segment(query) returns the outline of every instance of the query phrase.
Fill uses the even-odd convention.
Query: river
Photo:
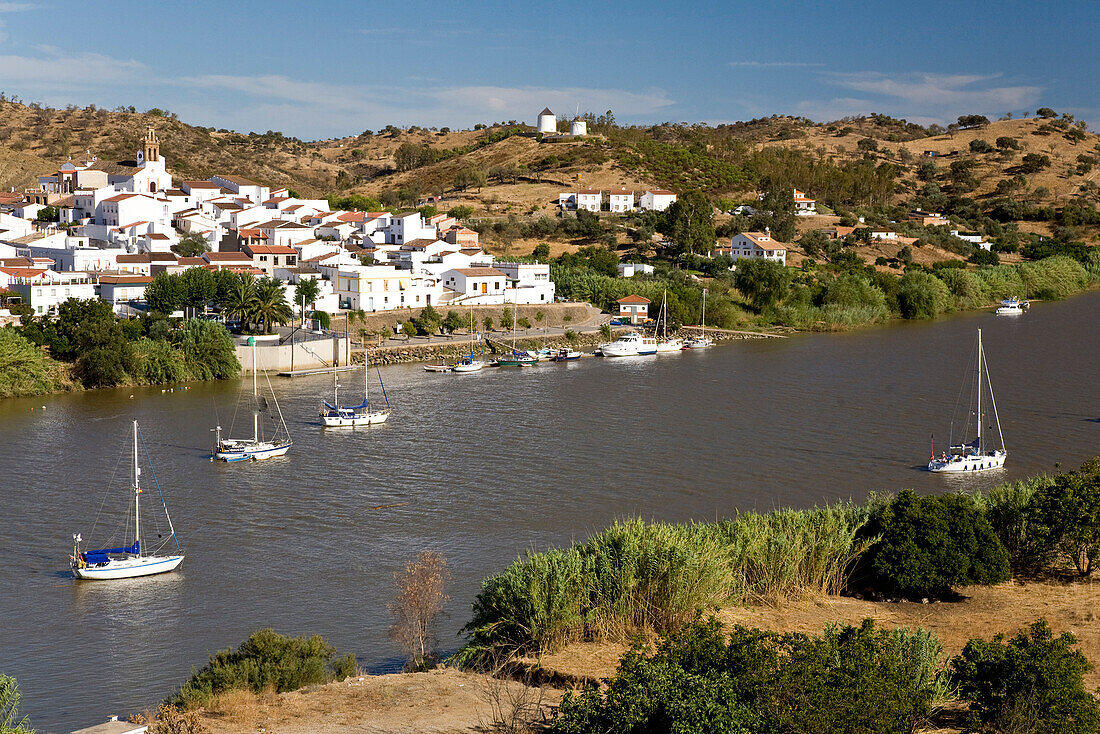
[[[216,411],[228,423],[240,384],[207,383],[169,392],[156,387],[100,391],[0,402],[1,549],[0,671],[19,678],[25,711],[40,731],[62,732],[149,707],[173,690],[211,651],[235,645],[264,625],[289,634],[319,633],[342,651],[354,651],[365,668],[379,671],[399,665],[386,635],[394,572],[424,548],[444,553],[453,571],[441,645],[453,649],[481,580],[526,551],[585,537],[617,518],[632,516],[674,521],[727,517],[739,510],[800,507],[909,486],[924,492],[980,487],[1077,464],[1100,450],[1097,366],[1100,356],[1100,292],[1038,306],[1019,318],[972,312],[931,323],[902,323],[839,334],[799,334],[791,338],[733,342],[704,351],[622,360],[600,359],[463,375],[430,374],[413,364],[382,369],[395,410],[389,423],[366,430],[323,430],[316,424],[317,402],[331,390],[331,377],[272,378],[295,443],[289,456],[260,464],[229,465],[207,461]],[[179,573],[123,582],[75,582],[67,570],[71,534],[80,530],[93,546],[125,511],[125,458],[94,535],[92,530],[109,482],[129,444],[128,420],[138,419],[187,556]],[[933,431],[942,447],[980,326],[1010,455],[1004,471],[955,480],[923,471]],[[340,379],[356,400],[363,373],[345,373]]]

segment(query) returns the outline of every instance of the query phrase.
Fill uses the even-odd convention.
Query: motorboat
[[[604,357],[619,357],[653,355],[657,353],[657,340],[653,337],[645,336],[637,332],[627,332],[619,337],[616,341],[608,344],[602,344],[598,347]]]
[[[996,309],[995,313],[998,315],[1019,315],[1029,308],[1029,302],[1025,300],[1021,301],[1019,298],[1014,296],[1001,302],[1001,306]]]

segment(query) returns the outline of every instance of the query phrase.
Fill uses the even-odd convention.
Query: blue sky
[[[504,3],[473,0],[465,3],[238,0],[233,2],[0,0],[0,90],[28,102],[170,109],[187,122],[248,131],[278,130],[307,139],[353,134],[388,124],[463,127],[510,118],[532,122],[544,105],[560,114],[612,109],[620,122],[728,122],[775,114],[804,115],[819,121],[876,111],[923,123],[953,121],[960,113],[1019,114],[1045,105],[1100,125],[1100,0],[1069,2],[773,2]]]

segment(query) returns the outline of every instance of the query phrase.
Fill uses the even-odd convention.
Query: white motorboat
[[[1029,302],[1025,300],[1021,301],[1018,297],[1013,296],[1012,298],[1006,299],[1001,302],[1001,306],[996,309],[995,313],[998,315],[1018,315],[1024,313],[1025,310],[1029,308]]]
[[[555,362],[561,362],[574,361],[580,359],[583,355],[581,352],[567,348],[563,348],[556,351],[550,359]]]
[[[966,443],[951,446],[937,457],[933,440],[932,453],[927,467],[929,471],[940,473],[973,473],[1002,468],[1005,463],[1007,456],[992,387],[985,358],[980,329],[978,335],[975,377],[976,385],[975,397],[976,401],[975,411],[968,414],[967,424],[964,430],[969,434],[970,418],[975,418],[976,426],[976,438]],[[989,392],[990,403],[998,435],[998,448],[991,447],[988,439],[982,430],[986,417],[982,410],[983,376]]]
[[[628,332],[619,337],[615,342],[599,345],[599,349],[604,357],[621,357],[652,355],[657,353],[657,340],[652,337],[644,336],[636,332]]]
[[[253,420],[253,434],[251,438],[222,438],[220,424],[214,429],[215,435],[214,458],[231,463],[246,461],[259,461],[286,455],[292,443],[269,380],[268,386],[279,419],[271,438],[264,438],[261,428],[261,414],[273,419],[269,412],[266,399],[260,396],[258,390],[258,376],[255,339],[249,336],[248,343],[252,347],[253,375],[253,387],[251,405]]]
[[[132,422],[133,432],[132,478],[133,504],[133,536],[133,543],[129,546],[80,551],[81,533],[73,534],[74,545],[73,552],[69,559],[72,572],[78,579],[95,580],[110,580],[142,577],[171,571],[177,568],[184,559],[162,493],[161,500],[170,533],[169,537],[151,554],[144,553],[141,532],[140,498],[143,492],[140,483],[141,471],[138,458],[138,425],[136,420]],[[170,541],[174,544],[176,552],[161,555],[160,551]]]
[[[372,425],[384,423],[390,417],[391,409],[386,395],[386,409],[371,409],[369,395],[369,366],[364,367],[364,399],[359,405],[349,406],[340,406],[338,397],[339,385],[337,372],[335,365],[333,369],[334,381],[334,402],[330,403],[323,401],[320,416],[325,427],[351,427]],[[380,370],[378,374],[380,383],[385,396]]]

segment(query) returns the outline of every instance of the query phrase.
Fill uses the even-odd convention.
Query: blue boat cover
[[[90,565],[108,562],[110,553],[121,554],[126,554],[139,555],[140,541],[135,541],[134,545],[127,547],[100,549],[87,551],[82,554],[86,563]]]
[[[339,408],[325,401],[323,401],[324,406],[329,410],[333,411],[344,410],[356,411],[369,408],[369,403],[365,400],[357,406],[343,406]]]

